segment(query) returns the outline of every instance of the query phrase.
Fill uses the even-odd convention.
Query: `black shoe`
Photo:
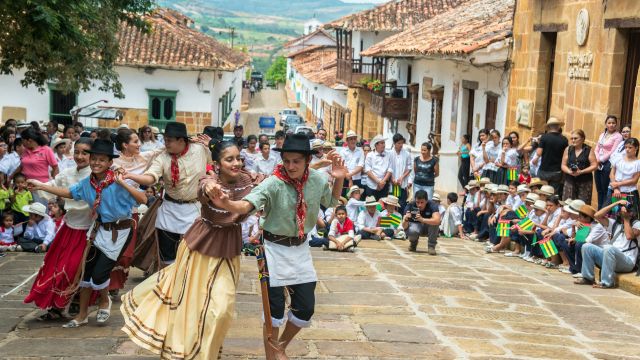
[[[381,239],[381,237],[377,235],[371,235],[370,239],[373,240],[375,240],[380,241]]]

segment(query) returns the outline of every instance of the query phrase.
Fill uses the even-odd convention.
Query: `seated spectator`
[[[603,226],[607,226],[607,231],[611,238],[611,244],[598,245],[593,242],[587,242],[582,248],[582,278],[576,280],[575,284],[591,284],[597,288],[611,288],[615,286],[614,273],[627,273],[633,271],[636,264],[638,253],[638,242],[640,238],[640,223],[637,219],[637,214],[632,211],[626,200],[621,200],[604,208],[594,215],[597,221]],[[622,207],[616,220],[605,217],[609,208],[617,205]],[[594,266],[601,267],[601,283],[595,282]]]
[[[562,215],[562,207],[559,199],[557,195],[551,195],[546,200],[546,208],[548,216],[545,222],[539,226],[538,235],[539,240],[552,236],[555,230],[559,227]],[[559,262],[560,257],[557,253],[550,258],[542,261],[540,264],[549,268],[556,269]]]
[[[331,223],[328,235],[329,242],[328,245],[328,249],[340,251],[352,251],[355,246],[357,245],[360,240],[360,235],[355,236],[354,224],[347,216],[347,212],[345,207],[341,205],[335,208],[335,218]]]
[[[348,203],[347,201],[346,207],[347,213],[349,218],[355,223],[357,222],[358,216],[361,211],[361,208],[365,206],[365,202],[360,200],[362,195],[363,190],[356,185],[353,185],[347,193]]]
[[[384,235],[383,228],[378,225],[379,223],[380,213],[377,209],[378,203],[373,196],[368,196],[365,200],[365,211],[362,211],[358,216],[357,227],[358,233],[362,239],[381,240]]]
[[[14,178],[14,184],[15,188],[13,192],[13,196],[11,200],[12,204],[11,209],[14,213],[14,220],[16,224],[20,224],[26,222],[29,218],[29,214],[23,210],[25,206],[33,202],[33,197],[31,193],[27,188],[27,182],[26,178],[23,174],[19,173]]]
[[[432,199],[438,206],[438,210],[441,216],[441,219],[444,215],[444,213],[446,209],[441,203],[441,198],[439,194],[438,193],[434,193]]]
[[[476,241],[481,242],[486,240],[490,238],[489,217],[496,212],[495,204],[495,196],[493,193],[494,189],[497,189],[497,185],[493,184],[487,184],[482,188],[483,198],[480,203],[480,207],[477,213],[478,221],[478,233],[475,237],[471,237]]]
[[[601,223],[595,220],[596,210],[585,204],[580,200],[573,200],[570,205],[571,209],[577,210],[578,214],[575,223],[575,233],[572,233],[573,237],[568,239],[568,249],[567,254],[570,265],[570,269],[574,278],[582,278],[581,270],[583,261],[582,256],[582,247],[587,243],[595,244],[601,247],[609,244],[610,236],[606,228],[603,227]],[[589,227],[589,232],[585,239],[581,241],[576,241],[576,236],[582,227]]]
[[[0,216],[9,210],[11,206],[11,199],[13,195],[13,191],[6,186],[6,176],[4,173],[0,173]]]
[[[520,184],[524,184],[529,185],[532,179],[530,174],[529,169],[527,166],[523,166],[519,175],[518,181]]]
[[[416,252],[419,238],[421,236],[428,236],[428,251],[429,255],[436,255],[437,238],[441,219],[437,203],[433,201],[429,201],[427,191],[421,190],[414,193],[414,201],[407,206],[407,210],[402,222],[402,226],[410,242],[409,251]]]
[[[510,226],[512,220],[516,219],[517,217],[513,211],[509,207],[505,205],[509,194],[509,187],[506,185],[499,185],[494,192],[494,202],[495,212],[490,217],[488,221],[490,230],[490,243],[485,247],[485,251],[488,253],[500,252],[507,248],[511,240],[510,236],[500,236],[497,232],[500,222],[508,221]]]
[[[462,210],[459,204],[457,203],[458,199],[458,195],[452,192],[447,195],[447,202],[448,206],[444,214],[442,221],[441,229],[445,237],[461,236],[464,234],[462,220]]]
[[[533,178],[532,178],[528,186],[531,191],[532,192],[537,193],[538,190],[544,185],[548,185],[548,183],[536,177],[535,177]]]
[[[521,229],[518,224],[520,223],[521,219],[517,218],[510,221],[513,223],[510,232],[510,239],[515,243],[513,251],[505,253],[505,257],[518,257],[522,259],[529,257],[530,255],[531,240],[534,233],[532,230]],[[533,206],[538,197],[536,194],[531,194],[526,191],[520,193],[523,204],[527,210],[527,214],[524,219],[531,219],[532,216],[535,216],[535,212]],[[527,185],[520,185],[525,187]]]
[[[0,226],[0,252],[13,251],[17,251],[17,244],[14,237],[14,226],[13,215],[10,213],[6,213],[2,215],[2,226]]]
[[[316,219],[316,224],[312,230],[307,234],[307,238],[310,247],[328,247],[329,240],[324,236],[328,234],[328,227],[325,221],[324,212],[320,209]]]
[[[465,186],[466,192],[465,200],[464,205],[464,215],[463,226],[465,234],[472,234],[477,233],[477,219],[475,210],[479,195],[480,195],[479,186],[476,180],[470,180],[468,184]]]
[[[542,185],[539,190],[536,190],[535,193],[539,195],[540,199],[541,200],[546,201],[548,197],[552,196],[555,194],[555,190],[553,186],[547,185]]]
[[[29,220],[22,236],[18,241],[18,243],[22,251],[35,252],[45,252],[55,235],[55,226],[52,220],[46,213],[46,207],[40,203],[34,203],[23,207],[23,211],[29,213]]]
[[[400,227],[402,216],[398,210],[400,206],[399,199],[392,195],[388,195],[388,196],[379,200],[383,203],[384,209],[380,215],[380,226],[384,228],[384,240],[399,239],[405,239],[406,237],[404,231]],[[397,224],[390,222],[391,218],[397,219]]]
[[[546,209],[546,202],[538,198],[533,204],[532,208],[533,210],[528,214],[528,218],[533,222],[534,226],[530,233],[527,231],[520,231],[522,234],[529,235],[528,239],[526,239],[530,241],[525,246],[525,252],[529,252],[529,257],[522,258],[528,262],[532,262],[541,261],[540,257],[541,253],[538,246],[536,246],[537,242],[534,243],[534,239],[541,240],[541,238],[537,238],[537,234],[536,234],[539,229],[539,225],[545,222],[548,216]],[[529,194],[532,195],[537,195],[535,194]]]
[[[508,191],[509,193],[506,200],[505,204],[510,210],[514,210],[524,203],[519,193],[518,194],[518,190],[520,183],[516,181],[512,181],[508,186]],[[522,188],[524,192],[528,192],[526,185]]]

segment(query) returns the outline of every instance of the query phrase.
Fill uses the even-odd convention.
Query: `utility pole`
[[[235,31],[235,27],[231,27],[229,28],[230,30],[231,46],[232,50],[234,46],[234,39]]]

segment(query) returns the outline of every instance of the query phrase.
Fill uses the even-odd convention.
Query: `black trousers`
[[[291,302],[291,312],[296,318],[304,322],[308,322],[314,314],[315,304],[315,292],[316,282],[305,283],[287,286]],[[285,287],[268,287],[268,291],[271,315],[275,319],[283,319],[285,315]],[[301,327],[305,327],[297,324],[294,319],[293,324]]]
[[[382,189],[379,190],[370,188],[367,184],[365,190],[366,196],[374,196],[377,202],[380,199],[388,196],[389,192],[389,182],[387,182]]]
[[[178,247],[181,239],[183,235],[159,229],[157,229],[160,257],[163,262],[167,263],[171,263],[175,261]]]
[[[470,158],[468,157],[466,158],[462,158],[458,174],[458,179],[462,187],[466,186],[470,180]]]
[[[90,287],[97,291],[108,287],[111,273],[116,264],[116,261],[109,258],[101,251],[99,249],[92,245],[88,252],[87,258],[85,262],[85,269],[82,284],[81,282],[81,287]]]

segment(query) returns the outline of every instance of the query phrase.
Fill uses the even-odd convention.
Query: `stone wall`
[[[512,57],[513,64],[510,79],[507,119],[507,131],[517,130],[526,138],[530,134],[542,133],[546,121],[547,101],[550,100],[550,115],[555,116],[566,122],[565,131],[581,128],[586,132],[588,142],[595,142],[598,135],[604,128],[604,119],[609,113],[620,117],[627,55],[629,29],[604,28],[605,20],[640,16],[640,1],[562,0],[549,1],[537,0],[520,0],[517,4],[514,26],[514,51]],[[585,55],[590,53],[594,56],[592,61],[588,78],[583,79],[569,79],[569,55]],[[581,46],[576,42],[577,15],[582,8],[588,9],[589,24],[586,42]],[[517,124],[516,109],[519,100],[532,101],[531,127]],[[550,99],[548,99],[549,68],[551,49],[551,38],[543,32],[557,32],[554,62],[553,84]],[[634,114],[639,114],[637,97],[640,93],[636,90]],[[634,135],[640,135],[640,126],[635,126]]]
[[[351,113],[348,119],[346,129],[355,131],[359,137],[370,140],[377,134],[382,134],[383,132],[384,118],[370,110],[371,97],[371,93],[365,89],[359,88],[349,88],[347,98],[347,106]]]
[[[122,121],[105,120],[101,120],[98,122],[98,126],[104,128],[116,128],[122,124],[127,124],[132,129],[137,129],[148,124],[148,109],[121,109],[124,113],[124,117]],[[204,127],[212,124],[211,112],[192,112],[176,111],[176,121],[181,122],[186,124],[188,133],[191,134],[201,133],[203,131]]]

